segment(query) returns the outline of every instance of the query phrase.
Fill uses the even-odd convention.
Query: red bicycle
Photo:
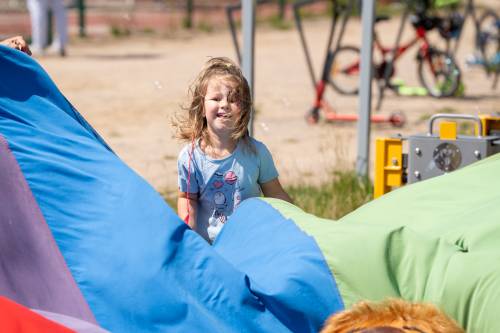
[[[419,43],[419,48],[416,56],[418,75],[421,85],[426,88],[429,94],[434,97],[448,97],[454,95],[460,84],[461,72],[453,57],[449,54],[430,45],[426,36],[427,31],[438,28],[442,21],[439,17],[431,17],[424,14],[411,15],[411,22],[415,31],[415,37],[401,46],[394,52],[393,48],[383,47],[375,31],[374,34],[374,55],[378,51],[381,61],[373,64],[373,76],[379,85],[386,85],[391,88],[396,88],[389,83],[395,72],[395,65],[400,56],[413,46]],[[360,51],[358,47],[352,46],[340,46],[332,55],[331,65],[329,72],[328,83],[340,94],[353,95],[358,93],[360,66]],[[388,20],[386,16],[376,17],[376,22]],[[394,54],[392,65],[388,62],[390,54]]]

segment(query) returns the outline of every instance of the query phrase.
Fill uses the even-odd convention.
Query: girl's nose
[[[229,105],[228,98],[224,97],[226,98],[222,98],[219,103],[220,107],[227,107]]]

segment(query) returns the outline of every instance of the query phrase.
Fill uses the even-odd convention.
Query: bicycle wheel
[[[486,11],[479,20],[479,30],[476,36],[476,46],[480,51],[484,61],[483,65],[488,72],[494,72],[500,70],[500,19],[496,13],[492,11]]]
[[[332,57],[332,62],[329,70],[328,71],[328,81],[335,90],[341,94],[350,95],[355,95],[358,93],[360,72],[360,52],[359,48],[352,46],[342,46],[335,51]]]
[[[461,76],[460,70],[452,56],[445,52],[430,47],[426,55],[420,56],[418,58],[418,71],[419,79],[423,87],[425,87],[430,95],[437,98],[444,97],[449,97],[455,94],[460,84]]]

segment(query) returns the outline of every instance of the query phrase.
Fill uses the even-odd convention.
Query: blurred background
[[[336,219],[372,198],[375,138],[427,132],[429,118],[435,113],[499,115],[500,109],[500,89],[497,84],[500,62],[498,38],[500,6],[499,0],[448,1],[445,5],[428,4],[423,14],[420,2],[376,1],[376,15],[380,17],[374,28],[380,47],[374,47],[374,72],[380,76],[373,81],[372,111],[381,121],[371,125],[370,173],[367,179],[359,179],[354,172],[357,149],[357,119],[360,98],[353,92],[359,84],[359,73],[342,70],[343,61],[352,64],[359,56],[362,29],[359,3],[347,1],[258,1],[256,11],[254,97],[255,101],[255,136],[270,148],[280,173],[280,179],[299,205],[313,214]],[[98,131],[121,158],[152,185],[170,202],[175,198],[177,186],[176,158],[183,143],[174,139],[171,119],[187,100],[188,87],[206,60],[214,56],[226,56],[238,61],[236,41],[241,49],[241,12],[238,1],[78,0],[65,2],[69,39],[64,54],[46,52],[34,55],[58,85],[61,91]],[[32,42],[30,14],[25,0],[0,0],[0,38],[20,35]],[[424,30],[428,46],[438,50],[435,62],[446,67],[440,81],[426,78],[426,62],[418,57],[426,45],[422,39],[418,40],[393,61],[395,47],[413,41],[418,35],[418,26],[429,24]],[[473,135],[474,125],[464,121],[457,128],[462,135]],[[56,38],[57,30],[53,23],[47,27],[50,42]],[[478,46],[478,36],[487,36],[484,43]],[[317,117],[311,120],[311,110],[317,107]],[[319,95],[318,86],[322,81],[326,88]],[[432,96],[449,91],[449,96]],[[395,115],[404,121],[394,123]],[[329,36],[333,26],[337,35]],[[342,29],[343,33],[339,43],[338,34]],[[234,24],[231,32],[230,17]]]

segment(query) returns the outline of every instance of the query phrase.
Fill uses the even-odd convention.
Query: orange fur
[[[412,303],[398,299],[390,299],[379,303],[367,302],[363,301],[356,304],[350,309],[334,314],[327,320],[321,333],[347,333],[353,331],[360,333],[365,329],[374,328],[390,327],[402,329],[400,332],[416,333],[463,333],[465,332],[458,324],[448,317],[434,305],[423,303]],[[375,330],[367,330],[368,331],[375,332]]]

